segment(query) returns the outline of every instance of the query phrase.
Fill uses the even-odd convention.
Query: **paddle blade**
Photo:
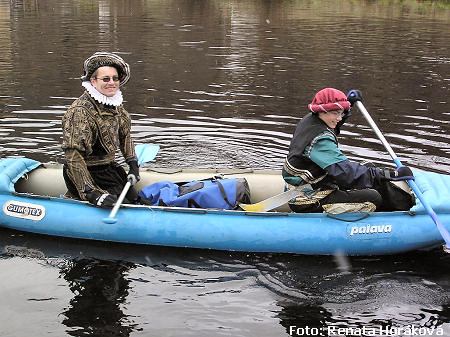
[[[158,144],[139,144],[135,146],[135,149],[136,155],[138,159],[138,165],[140,166],[145,163],[149,162],[155,159],[156,156],[159,151],[160,147]]]
[[[253,204],[239,204],[239,207],[245,211],[250,212],[262,212],[266,211],[263,209],[265,208],[263,204],[262,206],[261,203],[257,203]]]
[[[285,204],[290,200],[304,194],[304,187],[298,188],[287,191],[269,198],[254,204],[238,204],[242,209],[249,212],[266,212],[281,206]]]

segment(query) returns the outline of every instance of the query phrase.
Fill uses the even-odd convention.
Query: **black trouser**
[[[111,164],[88,167],[88,170],[93,180],[98,187],[106,191],[110,194],[118,196],[120,195],[127,181],[127,174],[122,166],[116,163],[111,163]],[[77,190],[67,173],[67,166],[64,164],[63,171],[63,176],[70,195],[76,198],[81,199]],[[133,186],[131,186],[123,203],[136,203],[138,199],[138,194]]]
[[[336,190],[332,192],[327,196],[313,204],[302,205],[288,204],[292,211],[299,213],[312,212],[323,212],[323,205],[339,203],[357,203],[372,202],[378,209],[382,204],[382,196],[377,190],[373,189],[363,189],[359,190]]]

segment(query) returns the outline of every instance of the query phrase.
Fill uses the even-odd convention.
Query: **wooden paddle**
[[[159,145],[155,144],[139,144],[135,146],[135,150],[138,161],[139,166],[152,160],[155,158],[159,150]],[[118,199],[108,217],[101,220],[105,223],[112,224],[117,222],[117,219],[115,217],[127,193],[131,186],[131,182],[127,181]]]
[[[361,95],[359,91],[355,90],[351,90],[348,95],[349,101],[359,109],[390,155],[394,162],[398,168],[402,166],[402,164],[381,132],[373,120],[361,101]],[[450,254],[450,235],[439,219],[437,215],[434,211],[431,206],[425,198],[420,190],[414,180],[408,180],[407,182],[414,192],[417,197],[421,202],[424,207],[436,225],[441,235],[445,242],[444,251]]]

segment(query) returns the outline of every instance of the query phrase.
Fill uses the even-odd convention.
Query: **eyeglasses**
[[[105,83],[107,83],[111,81],[111,79],[115,82],[118,82],[119,81],[119,77],[117,76],[113,76],[112,79],[110,76],[106,76],[101,78],[97,77],[95,78],[102,81]]]
[[[343,117],[345,115],[345,111],[340,110],[334,110],[336,111],[331,111],[327,112],[330,113],[336,116],[337,117]]]

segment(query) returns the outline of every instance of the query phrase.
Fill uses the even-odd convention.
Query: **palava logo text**
[[[391,233],[392,231],[392,225],[389,224],[385,225],[369,225],[369,224],[365,226],[352,226],[350,230],[350,236],[352,236],[358,234],[374,234],[387,233]]]

